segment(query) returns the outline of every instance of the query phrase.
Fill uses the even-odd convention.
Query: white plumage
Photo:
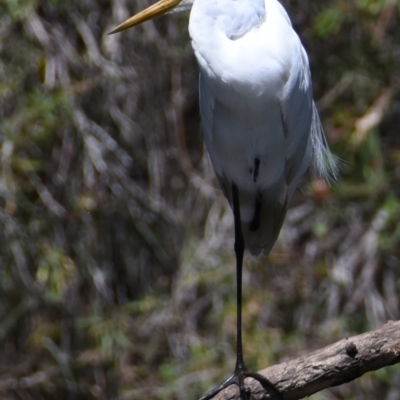
[[[266,254],[270,251],[280,231],[289,201],[301,177],[310,165],[316,149],[333,166],[333,160],[325,144],[317,112],[312,99],[312,88],[307,56],[286,12],[277,0],[195,0],[190,16],[189,31],[200,70],[200,107],[206,146],[224,194],[232,204],[231,186],[233,182],[238,186],[243,233],[246,244],[253,255],[257,255],[263,250]],[[322,170],[317,158],[317,169]]]

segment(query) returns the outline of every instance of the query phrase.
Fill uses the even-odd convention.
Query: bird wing
[[[229,39],[211,17],[209,22],[211,36],[207,38],[197,25],[202,10],[198,9],[199,15],[192,14],[191,30],[192,42],[200,67],[199,91],[200,95],[200,109],[206,146],[222,189],[232,208],[232,183],[238,187],[243,236],[251,254],[268,253],[277,239],[285,216],[288,204],[302,176],[312,162],[314,146],[325,143],[312,97],[312,88],[307,56],[297,35],[292,29],[286,13],[279,3],[274,0],[266,0],[266,21],[235,40]]]
[[[242,116],[241,110],[236,110],[225,107],[221,100],[215,97],[211,88],[208,74],[201,73],[199,81],[200,106],[205,142],[222,190],[232,206],[231,186],[234,180],[238,187],[239,192],[242,226],[246,244],[252,254],[257,255],[262,251],[269,253],[279,234],[286,212],[288,204],[301,177],[309,166],[312,156],[312,144],[310,140],[310,128],[312,121],[313,105],[307,58],[305,57],[292,71],[274,111],[274,132],[270,128],[271,113],[265,112],[260,116]],[[256,132],[260,137],[260,146],[253,146],[254,155],[246,155],[247,148],[251,147],[251,132],[244,132],[239,129],[242,124],[252,131],[264,128],[264,132]],[[260,160],[257,180],[255,176],[256,164],[252,169],[251,160]],[[230,136],[222,147],[217,144],[225,133]],[[243,136],[243,143],[235,142],[235,136]],[[232,142],[237,144],[230,153],[228,149]]]
[[[284,127],[286,142],[286,181],[289,193],[287,197],[291,198],[300,178],[305,172],[309,166],[312,159],[312,144],[310,138],[311,128],[313,121],[313,114],[316,110],[313,105],[312,88],[308,59],[304,49],[299,41],[298,56],[294,58],[297,65],[292,66],[292,72],[287,82],[283,91],[281,100],[282,120]]]

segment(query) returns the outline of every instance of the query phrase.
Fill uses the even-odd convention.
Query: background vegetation
[[[148,4],[124,0],[5,0],[0,3],[0,355],[0,397],[8,399],[196,399],[229,373],[234,365],[235,323],[233,237],[231,213],[218,187],[202,143],[197,98],[197,68],[188,38],[186,13],[163,17],[121,34],[106,36],[113,26]],[[293,202],[278,242],[269,257],[253,258],[247,254],[244,275],[244,315],[245,353],[249,368],[258,369],[300,355],[344,337],[379,327],[389,319],[399,319],[400,273],[400,95],[400,3],[396,0],[286,0],[286,6],[310,56],[315,94],[331,147],[346,163],[340,181],[331,188],[316,179],[305,180]],[[399,367],[395,366],[365,376],[353,383],[319,393],[312,399],[400,399]]]

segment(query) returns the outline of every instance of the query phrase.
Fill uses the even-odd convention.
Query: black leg
[[[237,186],[233,184],[232,186],[233,204],[235,231],[235,242],[234,246],[236,257],[236,273],[237,295],[237,356],[235,372],[240,372],[246,370],[243,357],[242,340],[242,274],[243,260],[245,245],[241,225],[239,198]]]
[[[234,247],[236,256],[237,299],[237,359],[234,373],[217,387],[205,395],[199,400],[209,400],[222,390],[233,384],[238,385],[240,392],[240,400],[249,400],[249,396],[244,384],[245,377],[250,377],[256,380],[262,385],[265,390],[273,392],[282,399],[280,392],[263,376],[259,374],[250,372],[246,369],[243,356],[242,341],[242,272],[245,244],[242,232],[240,213],[239,193],[236,185],[232,183],[232,190],[233,208],[235,228],[235,243]]]

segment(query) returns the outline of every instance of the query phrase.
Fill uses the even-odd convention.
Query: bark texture
[[[389,321],[382,328],[349,338],[344,339],[326,347],[295,359],[269,367],[260,371],[281,393],[284,400],[292,400],[304,398],[324,389],[352,381],[367,372],[376,370],[400,362],[400,321]],[[259,383],[250,378],[246,382],[251,392],[251,399],[278,399],[278,397],[269,394],[261,387]],[[231,386],[217,395],[214,400],[239,400],[239,395],[236,386]]]

